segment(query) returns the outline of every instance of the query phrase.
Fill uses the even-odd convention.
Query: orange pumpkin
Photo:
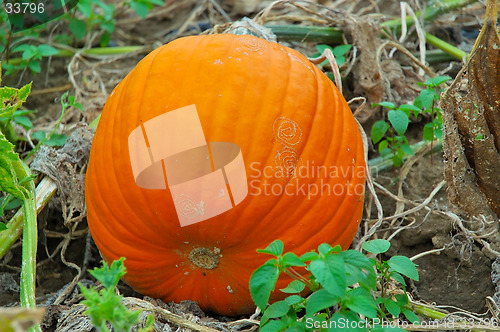
[[[223,34],[180,38],[157,49],[143,59],[112,92],[104,108],[93,142],[86,180],[86,199],[89,228],[103,258],[109,262],[125,255],[127,271],[124,280],[138,292],[167,301],[194,300],[205,310],[227,315],[247,314],[255,309],[247,287],[252,272],[270,257],[255,252],[276,239],[282,239],[286,250],[302,254],[325,242],[347,248],[355,235],[361,220],[366,170],[362,140],[356,123],[344,98],[324,73],[295,50],[248,35]],[[201,215],[210,207],[202,201],[188,202],[178,206],[171,187],[151,189],[140,185],[133,164],[132,132],[150,135],[153,130],[146,125],[187,107],[197,114],[205,142],[229,142],[240,148],[243,165],[238,160],[239,178],[248,191],[238,203],[234,198],[237,190],[228,186],[228,192],[234,191],[231,205],[224,211],[207,219],[182,227],[179,214]],[[171,145],[173,137],[195,129],[182,127],[182,121],[166,127],[156,126],[155,139]],[[155,160],[159,173],[168,161]],[[291,280],[284,278],[277,281],[280,289]],[[206,193],[213,195],[219,193],[205,188]],[[223,166],[212,166],[212,173]]]

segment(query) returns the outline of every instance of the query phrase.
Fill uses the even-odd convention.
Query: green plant
[[[348,44],[337,45],[333,49],[330,45],[320,44],[315,47],[317,51],[312,57],[316,57],[321,56],[325,49],[329,49],[333,54],[337,63],[338,67],[344,64],[346,60],[345,56],[347,53],[352,47],[352,45]],[[328,64],[328,60],[326,60],[321,63],[322,66],[324,66]]]
[[[163,6],[166,4],[163,0],[127,0],[123,2],[124,5],[131,8],[143,19],[145,18],[148,12],[152,9],[154,5]]]
[[[17,198],[22,201],[22,209],[24,214],[23,231],[22,261],[20,293],[20,302],[22,306],[32,308],[36,306],[35,299],[35,286],[37,233],[35,195],[35,187],[32,174],[26,164],[21,160],[19,156],[14,150],[14,146],[5,136],[0,130],[0,191],[7,193]],[[31,83],[19,89],[8,87],[4,87],[0,88],[0,117],[10,118],[26,100],[30,93],[31,89]],[[19,234],[9,232],[10,228],[17,229],[16,225],[9,223],[0,234],[0,247],[4,247],[4,245],[13,243]]]
[[[436,106],[440,98],[441,89],[439,86],[452,78],[445,76],[439,76],[431,79],[419,84],[426,87],[420,93],[415,100],[413,105],[407,104],[403,104],[397,107],[391,102],[374,103],[371,107],[381,106],[389,109],[388,115],[388,121],[384,120],[380,120],[374,123],[371,130],[371,137],[374,144],[378,144],[378,150],[382,157],[390,155],[394,166],[399,167],[402,163],[405,156],[414,154],[410,146],[407,138],[405,134],[409,124],[411,113],[415,118],[422,113],[428,113],[431,117],[431,121],[424,125],[423,134],[424,141],[432,141],[442,139],[442,110]]]
[[[406,307],[408,303],[408,297],[406,293],[404,276],[418,281],[418,273],[415,266],[406,256],[393,256],[387,261],[378,261],[354,250],[341,251],[340,246],[331,247],[327,244],[321,244],[317,250],[306,253],[300,257],[291,252],[283,253],[284,247],[280,240],[276,240],[265,249],[257,251],[275,256],[253,272],[250,282],[250,291],[255,304],[262,310],[261,331],[281,331],[287,329],[298,331],[309,331],[320,328],[341,329],[347,327],[355,331],[384,331],[388,328],[379,324],[384,321],[389,322],[403,315],[411,322],[419,322],[418,317]],[[282,293],[292,294],[282,300],[268,306],[269,299],[281,272],[295,279],[285,288],[281,289]],[[387,240],[375,240],[364,243],[363,247],[366,251],[376,254],[381,254],[389,250],[390,244]],[[312,294],[307,297],[303,297],[306,286]],[[400,288],[390,288],[389,283],[399,283]],[[390,330],[405,331],[391,325]],[[299,269],[306,273],[300,273]]]
[[[113,261],[110,267],[103,261],[101,267],[88,272],[99,281],[104,286],[100,291],[92,287],[88,289],[79,283],[80,290],[85,298],[82,303],[88,307],[85,313],[90,317],[92,322],[99,331],[109,331],[107,324],[111,325],[115,332],[122,331],[129,331],[132,327],[138,323],[141,311],[130,311],[121,301],[123,296],[115,294],[115,289],[121,277],[126,274],[126,269],[123,263],[125,258],[123,257],[118,260]],[[154,321],[154,317],[150,314],[147,318],[146,327],[138,330],[143,332],[152,330]]]

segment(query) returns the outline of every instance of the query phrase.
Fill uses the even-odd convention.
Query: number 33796
[[[44,3],[40,3],[36,4],[36,3],[23,2],[21,3],[4,3],[4,8],[7,14],[12,14],[29,13],[33,14],[38,13],[43,13],[44,11]]]

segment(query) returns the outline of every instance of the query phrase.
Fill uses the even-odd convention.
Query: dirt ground
[[[487,297],[493,297],[496,291],[492,278],[492,266],[494,255],[456,224],[454,220],[440,211],[461,213],[447,200],[442,151],[438,150],[431,154],[423,154],[410,159],[413,164],[405,169],[389,169],[374,174],[374,181],[380,185],[376,191],[381,203],[385,220],[372,237],[390,238],[392,247],[388,255],[400,254],[410,257],[436,249],[443,249],[415,259],[421,280],[410,284],[410,293],[415,300],[439,306],[450,311],[463,310],[478,314],[487,311]],[[168,0],[166,8],[149,14],[147,21],[138,20],[132,15],[125,14],[117,19],[117,29],[111,40],[117,45],[145,45],[144,51],[107,58],[77,56],[73,58],[54,58],[42,65],[42,73],[34,77],[27,73],[20,78],[5,78],[4,84],[19,85],[34,79],[32,94],[25,107],[39,111],[33,121],[36,130],[51,128],[60,114],[59,97],[70,86],[70,91],[83,105],[86,111],[71,110],[65,116],[60,132],[68,134],[74,130],[79,122],[91,122],[99,113],[112,89],[149,50],[176,37],[178,33],[182,35],[197,34],[201,29],[225,22],[220,12],[208,1],[185,1],[182,5]],[[73,194],[69,188],[69,197],[56,196],[39,216],[39,237],[37,275],[37,303],[50,306],[44,322],[44,330],[65,330],[58,322],[71,307],[80,300],[72,282],[77,274],[85,282],[93,282],[86,270],[100,265],[99,253],[88,232],[83,209],[74,208],[76,203],[66,201]],[[372,101],[391,100],[397,103],[408,102],[414,99],[420,88],[416,83],[422,80],[417,67],[404,56],[397,53],[392,59],[385,55],[382,64],[388,82],[376,78],[362,85],[361,71],[370,74],[371,59],[362,56],[378,45],[363,44],[355,29],[365,29],[366,25],[351,25],[345,29],[350,42],[359,41],[361,57],[344,80],[344,93],[347,98],[362,95]],[[442,16],[425,28],[465,50],[471,49],[484,12],[484,5],[478,3]],[[19,299],[19,275],[21,263],[21,246],[18,242],[0,262],[0,306],[16,306]],[[318,2],[359,18],[378,20],[384,15],[399,16],[399,6],[390,1],[370,1],[373,6],[365,7],[363,1],[335,1],[326,0]],[[252,17],[271,2],[224,0],[221,6],[233,21],[246,16]],[[291,6],[275,8],[272,12],[277,23],[307,24],[311,14]],[[377,211],[372,194],[367,189],[365,215],[357,239],[363,236],[377,219]],[[454,77],[462,65],[460,61],[448,61],[430,64],[434,72]],[[378,109],[364,109],[358,116],[368,134],[374,122],[382,118],[383,112]],[[418,118],[409,128],[409,138],[413,144],[422,139],[422,129],[426,120]],[[290,46],[297,48],[308,55],[315,53],[314,43],[289,42]],[[160,304],[179,313],[193,312],[203,315],[196,307],[187,305],[183,307]],[[121,282],[119,290],[126,296],[143,297]],[[410,51],[415,52],[418,42],[413,34],[404,44]],[[396,213],[420,206],[416,212],[394,218],[388,218]],[[374,147],[370,147],[369,156],[374,159],[378,155]],[[428,202],[422,204],[439,185],[440,188]],[[18,152],[26,151],[30,147],[18,146]],[[296,20],[277,17],[288,14]],[[153,33],[150,26],[159,26]]]

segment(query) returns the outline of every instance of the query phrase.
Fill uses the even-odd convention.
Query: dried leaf
[[[500,57],[500,38],[495,26],[498,9],[498,0],[489,0],[487,6],[486,20],[467,62],[457,76],[452,84],[445,92],[442,98],[442,102],[444,126],[444,139],[443,146],[445,161],[445,177],[448,184],[448,195],[450,200],[470,216],[481,215],[495,217],[493,213],[500,217]]]

